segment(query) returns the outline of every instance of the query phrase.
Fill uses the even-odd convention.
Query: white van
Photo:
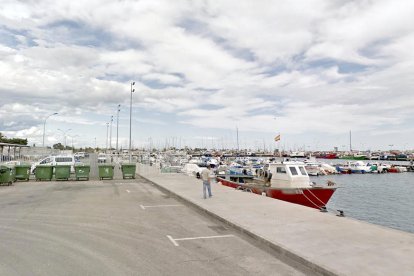
[[[71,172],[74,172],[75,158],[75,157],[70,155],[66,156],[49,156],[31,165],[31,173],[35,173],[36,166],[39,165],[50,165],[54,166],[59,165],[70,165],[71,167]]]

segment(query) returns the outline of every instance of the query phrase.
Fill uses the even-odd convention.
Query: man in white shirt
[[[205,167],[201,172],[201,178],[203,182],[203,196],[205,200],[206,198],[206,189],[208,192],[209,197],[212,197],[211,188],[211,179],[210,175],[211,173],[210,169],[211,167],[209,164],[206,169]]]

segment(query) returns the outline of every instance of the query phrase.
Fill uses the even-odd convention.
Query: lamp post
[[[64,149],[66,149],[66,133],[72,129],[66,129],[68,130],[64,131],[60,129],[58,129],[58,130],[63,132],[64,136]]]
[[[70,136],[72,140],[72,150],[74,150],[74,147],[73,138],[78,137],[80,136],[78,135],[73,135],[75,136]]]
[[[110,125],[110,133],[109,144],[109,148],[111,152],[112,149],[112,128],[113,116],[111,116]]]
[[[131,122],[132,116],[132,93],[136,90],[132,88],[135,84],[135,82],[132,82],[131,85],[131,89],[130,106],[130,123],[129,140],[129,161],[131,164],[132,160],[131,144],[131,140],[132,134],[131,136],[132,120]]]
[[[116,136],[117,134],[116,141],[116,151],[118,154],[118,132],[119,122],[119,118],[120,106],[122,105],[118,104],[117,111],[117,130],[116,134],[117,132]]]
[[[43,134],[43,141],[42,145],[44,148],[45,144],[45,130],[46,120],[50,117],[54,115],[55,115],[59,114],[55,112],[56,113],[51,114],[46,117],[44,121]]]
[[[106,137],[106,150],[108,150],[108,137],[109,123],[106,123],[107,128]]]

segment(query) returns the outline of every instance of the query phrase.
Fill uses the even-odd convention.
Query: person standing
[[[208,193],[209,197],[212,197],[211,188],[211,179],[210,175],[211,171],[210,170],[211,166],[209,164],[206,169],[205,167],[201,172],[201,178],[203,182],[203,196],[205,200],[206,198],[206,194],[208,190]]]

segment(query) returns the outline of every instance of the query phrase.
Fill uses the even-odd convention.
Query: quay
[[[162,175],[156,166],[138,164],[137,173],[165,191],[218,219],[230,225],[241,232],[248,235],[282,255],[305,266],[317,274],[326,275],[414,275],[414,234],[375,225],[345,217],[339,217],[329,213],[323,213],[313,209],[233,189],[217,184],[212,184],[213,197],[206,200],[202,198],[202,186],[201,181],[193,177],[171,173]]]

